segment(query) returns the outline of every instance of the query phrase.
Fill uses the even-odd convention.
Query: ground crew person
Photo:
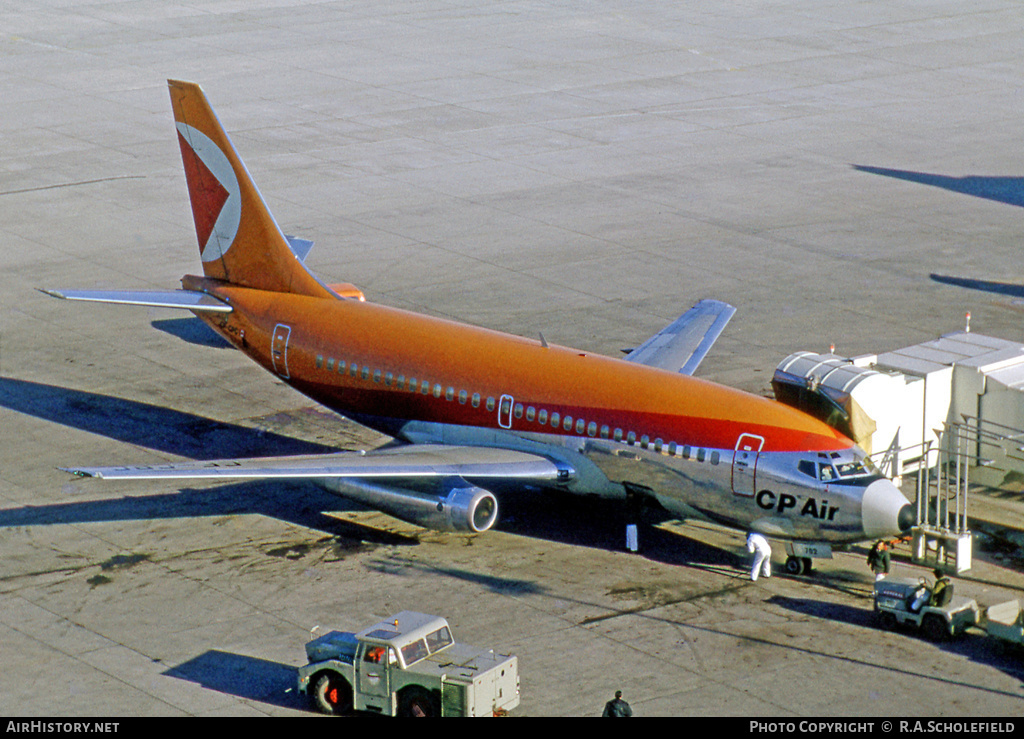
[[[602,717],[632,717],[632,712],[631,708],[627,702],[621,698],[622,692],[616,690],[614,699],[606,703]]]
[[[941,607],[946,605],[952,600],[953,590],[953,585],[949,578],[939,569],[937,568],[933,571],[937,579],[931,593],[930,605]]]
[[[769,543],[762,535],[751,532],[747,538],[747,548],[749,552],[754,554],[754,561],[750,576],[752,581],[756,581],[760,572],[766,577],[771,577],[770,565],[771,549]]]
[[[890,564],[890,556],[888,543],[883,540],[879,540],[873,547],[867,558],[868,565],[874,573],[876,581],[883,579],[889,574]]]

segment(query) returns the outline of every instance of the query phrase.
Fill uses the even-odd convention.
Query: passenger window
[[[387,372],[385,376],[385,382],[386,386],[390,387],[393,383],[394,377],[393,373]]]
[[[315,364],[316,368],[322,368],[323,366],[323,362],[324,360],[323,355],[317,355],[316,357]]]
[[[528,422],[533,422],[536,417],[536,410],[533,406],[529,406],[526,410],[526,418]]]
[[[326,364],[326,368],[329,372],[334,370],[334,363],[335,361],[333,357],[327,359]]]
[[[516,403],[514,409],[513,414],[514,412],[514,417],[518,419],[522,418],[524,410],[524,407],[522,403]]]
[[[382,376],[382,371],[379,369],[375,369],[373,375],[373,379],[375,383],[380,383]]]
[[[564,431],[571,431],[573,423],[573,418],[567,415],[564,418],[562,426]]]
[[[453,387],[448,387],[445,392],[445,398],[448,402],[454,400],[455,395],[455,391]]]
[[[361,372],[361,376],[364,381],[369,379],[370,375],[370,368],[364,365]]]
[[[538,414],[538,423],[542,425],[546,425],[548,418],[548,413],[546,409],[541,409]]]
[[[641,447],[645,449],[647,449],[649,445],[649,436],[645,435],[644,434],[641,438]]]
[[[493,412],[495,408],[495,399],[492,397],[488,397],[486,401],[486,408],[488,412]]]
[[[560,421],[560,415],[557,411],[551,414],[551,426],[555,428],[559,427]]]
[[[616,428],[614,431],[613,437],[616,442],[621,442],[623,438],[623,432],[621,428]]]
[[[627,433],[627,442],[631,445],[636,444],[636,436],[635,432],[631,431]]]
[[[439,384],[435,384],[433,390],[433,394],[435,398],[440,398],[442,394],[443,390],[442,386]]]
[[[602,425],[600,435],[602,439],[608,439],[610,435],[610,427],[606,425]]]
[[[345,374],[346,370],[346,362],[343,360],[339,360],[337,366],[337,370],[338,374]]]
[[[473,408],[478,408],[480,404],[481,398],[480,393],[474,393],[472,397],[471,404]]]
[[[582,434],[586,425],[584,419],[578,419],[576,423],[576,434]]]
[[[359,368],[358,364],[352,363],[350,367],[349,373],[351,377],[357,377]]]
[[[713,451],[710,458],[711,465],[718,465],[720,461],[720,453],[717,451]]]
[[[596,436],[597,432],[597,426],[596,422],[590,422],[587,428],[587,432],[588,436],[592,437]]]
[[[697,451],[696,461],[703,463],[706,457],[706,450],[700,447]]]

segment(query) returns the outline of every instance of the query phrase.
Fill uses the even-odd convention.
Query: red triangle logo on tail
[[[202,253],[205,249],[218,218],[230,193],[202,161],[179,131],[179,140],[199,246]]]

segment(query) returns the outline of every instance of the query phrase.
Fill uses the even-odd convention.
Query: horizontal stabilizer
[[[675,321],[628,354],[625,360],[691,376],[733,316],[736,310],[733,306],[718,300],[702,300]]]
[[[314,245],[314,241],[286,235],[285,237],[295,256],[303,263]]]
[[[185,290],[53,290],[40,289],[40,291],[59,299],[78,301],[96,302],[189,310],[203,312],[216,312],[227,313],[232,311],[232,307],[219,299],[205,293]]]
[[[66,468],[65,471],[81,476],[109,479],[180,479],[357,478],[433,478],[457,476],[465,478],[512,478],[542,480],[564,479],[571,472],[540,456],[498,448],[416,445],[362,452],[344,452],[321,455],[206,461],[135,466]]]

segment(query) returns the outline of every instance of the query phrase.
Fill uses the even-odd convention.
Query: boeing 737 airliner
[[[336,412],[394,437],[400,443],[371,452],[72,469],[76,474],[107,478],[309,478],[330,491],[421,525],[444,530],[486,531],[497,521],[498,501],[486,486],[497,479],[612,498],[647,497],[679,517],[698,516],[766,536],[822,546],[899,535],[913,524],[913,507],[890,481],[874,470],[853,442],[825,423],[784,404],[690,376],[735,311],[725,303],[705,300],[623,358],[611,358],[374,304],[352,285],[326,285],[303,266],[311,242],[284,237],[200,88],[191,82],[168,82],[204,274],[184,276],[180,291],[45,291],[59,298],[186,309],[197,315],[234,346],[284,382]]]

